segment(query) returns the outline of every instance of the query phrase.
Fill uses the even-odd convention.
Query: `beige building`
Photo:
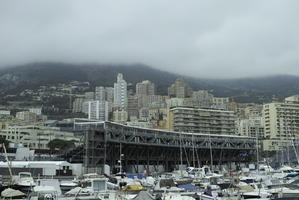
[[[273,139],[265,139],[267,140],[262,140],[261,143],[263,151],[278,151],[285,150],[286,145],[287,146],[290,146],[291,145],[291,141],[287,140]]]
[[[262,138],[264,137],[264,125],[262,117],[255,117],[257,118],[243,119],[239,121],[238,130],[238,135],[243,136],[255,137]]]
[[[135,95],[129,95],[128,98],[128,105],[127,109],[128,115],[130,119],[133,118],[138,118],[139,114],[138,103],[138,97]]]
[[[17,112],[16,115],[16,119],[28,122],[36,122],[37,118],[37,115],[34,113],[27,111],[20,111],[22,112]]]
[[[174,83],[168,88],[168,96],[171,97],[184,98],[191,97],[193,92],[191,87],[186,83],[185,83],[183,79],[176,79]]]
[[[124,123],[128,121],[128,112],[123,110],[117,110],[113,112],[113,122],[122,123]]]
[[[144,80],[146,81],[142,81],[141,83],[137,83],[136,86],[136,94],[137,96],[144,95],[155,95],[155,84],[148,80]]]
[[[177,107],[175,108],[171,108],[168,113],[168,123],[167,125],[169,130],[185,132],[205,133],[210,134],[228,134],[230,135],[235,134],[236,130],[235,124],[236,118],[234,112],[230,111],[217,110],[209,109],[191,108],[185,107]]]
[[[166,107],[166,99],[168,99],[167,96],[155,95],[139,95],[138,98],[138,108],[147,107]]]
[[[288,103],[271,103],[263,105],[263,117],[265,121],[265,138],[268,139],[273,140],[273,145],[277,145],[276,140],[281,145],[285,142],[279,142],[286,140],[290,141],[294,140],[298,140],[299,136],[299,104],[295,104],[290,102]],[[269,149],[273,149],[275,147],[269,147]],[[271,140],[268,144],[272,144]],[[276,148],[283,148],[280,146]]]
[[[244,109],[244,114],[246,118],[250,118],[261,117],[262,115],[263,105],[256,104],[252,104],[254,105],[249,106]]]

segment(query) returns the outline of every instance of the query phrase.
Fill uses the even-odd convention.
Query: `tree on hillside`
[[[0,147],[2,147],[3,143],[7,149],[7,146],[8,148],[9,143],[10,142],[3,137],[0,137]]]
[[[51,140],[48,144],[48,148],[49,147],[51,151],[56,150],[65,150],[75,147],[74,141],[70,141],[58,139],[53,139],[55,140]]]

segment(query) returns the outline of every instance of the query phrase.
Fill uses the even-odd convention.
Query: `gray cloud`
[[[144,63],[160,69],[200,77],[232,77],[259,76],[277,74],[290,74],[299,75],[299,57],[298,12],[299,0],[255,0],[247,1],[231,0],[205,1],[191,0],[187,1],[175,0],[150,0],[105,1],[93,0],[86,1],[72,0],[50,0],[46,1],[32,0],[21,1],[13,0],[1,0],[0,5],[0,65],[4,66],[39,61],[60,61],[74,63],[90,62],[105,63]]]

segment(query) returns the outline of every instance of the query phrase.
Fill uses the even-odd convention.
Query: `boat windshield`
[[[22,178],[27,178],[31,177],[31,174],[24,173],[20,173],[19,176]]]

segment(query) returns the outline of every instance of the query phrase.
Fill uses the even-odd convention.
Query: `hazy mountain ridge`
[[[157,87],[158,93],[163,94],[167,94],[167,88],[173,83],[176,78],[181,77],[195,90],[203,89],[211,91],[215,96],[235,96],[235,100],[246,102],[254,101],[255,102],[261,102],[270,101],[273,96],[281,98],[299,93],[299,77],[295,76],[283,75],[267,77],[255,78],[223,79],[211,79],[195,78],[183,76],[173,73],[158,70],[142,64],[122,65],[96,64],[83,64],[77,65],[61,63],[56,63],[44,62],[42,63],[36,63],[2,69],[0,71],[0,92],[3,94],[14,94],[26,89],[33,89],[43,85],[54,85],[58,83],[67,83],[73,81],[89,81],[92,86],[112,86],[116,79],[117,73],[123,73],[126,81],[134,85],[143,80],[150,80],[156,83]]]

